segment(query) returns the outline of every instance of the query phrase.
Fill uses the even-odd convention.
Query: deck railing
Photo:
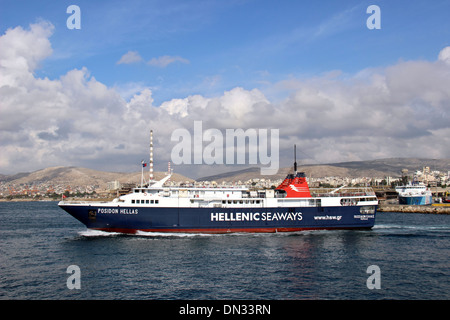
[[[337,189],[327,188],[310,188],[310,192],[313,197],[343,197],[347,196],[351,197],[362,196],[375,196],[375,193],[372,188],[354,188],[348,187],[350,188],[343,188],[336,191],[335,190]]]

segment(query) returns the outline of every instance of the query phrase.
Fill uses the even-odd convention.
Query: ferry
[[[432,204],[432,193],[430,189],[422,183],[414,181],[410,183],[402,186],[395,187],[398,194],[399,204],[412,205],[428,205]]]
[[[297,171],[297,163],[294,161],[294,172],[288,174],[282,183],[274,189],[254,190],[244,187],[215,187],[209,188],[164,186],[171,174],[158,181],[136,187],[128,194],[120,196],[109,202],[83,202],[64,200],[59,202],[59,206],[90,229],[112,232],[126,233],[153,232],[185,233],[280,232],[293,232],[305,230],[336,229],[371,229],[374,225],[378,201],[373,190],[369,188],[350,188],[342,187],[331,190],[309,188],[305,173]],[[153,167],[152,150],[150,151],[150,171]]]

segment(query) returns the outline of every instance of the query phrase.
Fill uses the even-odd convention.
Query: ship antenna
[[[153,130],[151,130],[150,133],[150,158],[149,169],[150,173],[149,174],[150,182],[152,182],[154,181],[153,172]]]
[[[171,163],[169,160],[168,165],[168,170],[167,175],[171,176],[172,174]],[[169,177],[168,182],[171,182],[171,178],[170,179]]]
[[[297,169],[296,154],[296,146],[294,143],[294,171],[296,177],[297,174]]]

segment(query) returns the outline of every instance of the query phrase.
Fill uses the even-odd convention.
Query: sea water
[[[56,202],[0,202],[0,299],[59,299],[91,299],[204,300],[244,299],[262,300],[327,299],[338,300],[399,299],[450,299],[450,216],[406,213],[377,213],[375,227],[371,230],[306,231],[293,233],[208,235],[153,233],[140,232],[134,235],[87,230],[83,225],[59,208]],[[69,283],[75,275],[80,288],[71,288]],[[72,273],[73,266],[78,267],[79,274]],[[376,279],[370,270],[378,270]],[[370,286],[376,280],[378,287]]]

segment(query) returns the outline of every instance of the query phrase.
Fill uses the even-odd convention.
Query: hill
[[[401,169],[408,169],[409,171],[422,170],[424,166],[430,167],[431,170],[443,171],[445,172],[450,170],[450,159],[436,159],[414,158],[389,158],[385,159],[372,160],[362,161],[335,163],[328,164],[333,166],[359,170],[374,170],[389,173],[392,175],[401,175]]]
[[[408,158],[390,158],[388,159],[383,159],[363,161],[358,161],[334,163],[319,165],[302,165],[298,166],[298,171],[304,171],[308,177],[320,178],[321,177],[347,177],[351,178],[364,177],[383,178],[387,176],[400,177],[402,169],[408,169],[410,174],[417,170],[421,170],[426,166],[430,167],[431,171],[436,170],[446,172],[450,170],[450,159],[430,159]],[[280,168],[276,175],[266,176],[260,174],[260,169],[256,167],[250,168],[197,179],[197,181],[246,181],[253,178],[277,180],[285,178],[286,174],[293,171],[293,167],[284,168]]]
[[[73,187],[80,186],[97,185],[101,188],[105,188],[108,182],[117,180],[122,183],[140,183],[141,177],[141,172],[128,173],[108,172],[99,171],[86,168],[72,167],[51,167],[48,168],[27,173],[21,173],[9,176],[5,175],[0,175],[0,181],[7,182],[11,184],[18,185],[46,184],[51,185],[69,185]],[[193,181],[193,180],[179,174],[173,174],[171,178],[172,181]],[[165,176],[165,172],[155,172],[154,175],[156,180],[162,179]],[[148,171],[144,173],[144,178],[148,179]]]
[[[401,169],[408,169],[410,174],[427,166],[432,170],[436,170],[444,172],[450,171],[450,159],[429,159],[407,158],[392,158],[388,159],[384,159],[335,163],[315,165],[299,165],[298,170],[306,173],[308,177],[320,178],[321,177],[348,177],[352,178],[363,177],[383,178],[387,176],[397,177],[401,176]],[[127,173],[98,171],[86,168],[74,167],[51,167],[44,169],[26,173],[20,173],[13,175],[0,175],[0,181],[7,182],[16,185],[26,185],[39,184],[80,186],[96,185],[103,189],[108,182],[117,180],[122,183],[140,183],[141,176],[141,172]],[[285,178],[286,174],[293,171],[293,167],[280,168],[276,175],[265,176],[260,174],[260,169],[256,167],[246,169],[200,178],[196,181],[224,181],[228,182],[237,181],[245,181],[255,178],[276,180]],[[176,182],[187,181],[191,182],[194,180],[176,173],[172,175],[171,180]],[[162,179],[166,174],[163,172],[154,172],[156,180]],[[148,178],[148,171],[144,173],[144,178]]]

